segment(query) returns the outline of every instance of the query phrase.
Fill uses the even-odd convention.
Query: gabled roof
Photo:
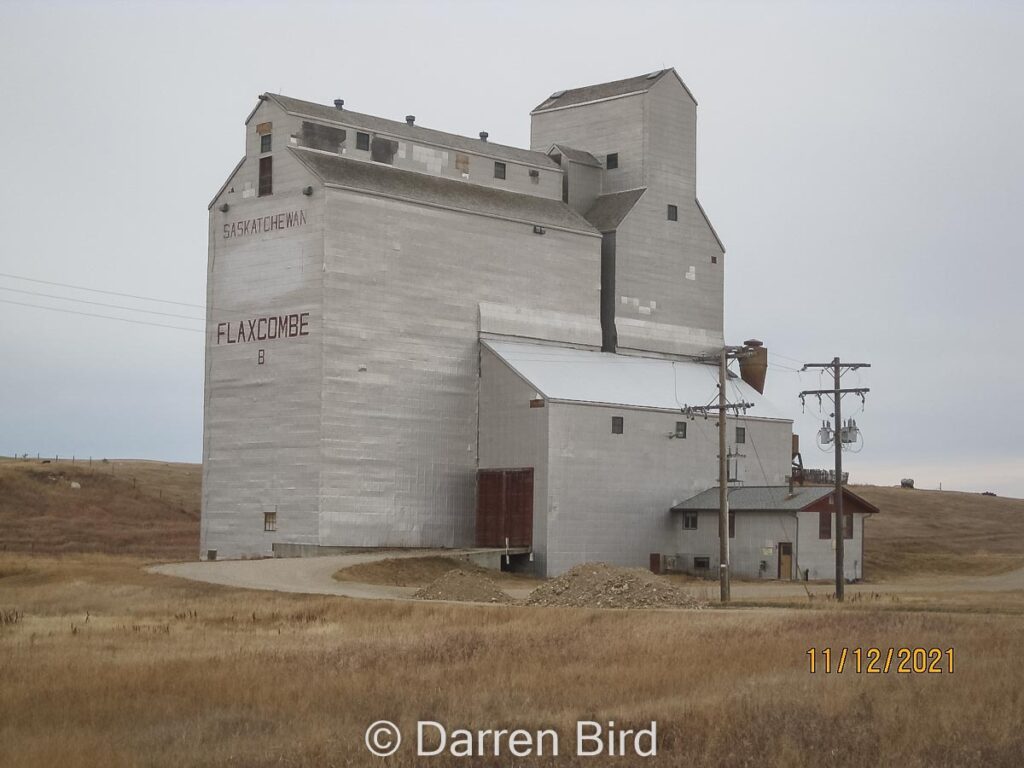
[[[435,130],[402,122],[323,105],[277,94],[266,93],[266,97],[274,101],[290,114],[323,122],[328,122],[364,130],[440,146],[518,163],[553,169],[557,169],[558,165],[544,153],[500,144]]]
[[[550,155],[556,152],[562,155],[571,161],[600,168],[604,168],[602,164],[595,156],[588,152],[566,146],[562,144],[554,144],[547,154]]]
[[[625,406],[679,412],[686,405],[704,405],[717,399],[718,366],[695,362],[609,353],[543,344],[488,339],[481,341],[522,379],[548,400],[611,406]],[[791,421],[742,380],[731,379],[730,394],[756,405],[745,417]]]
[[[833,493],[835,488],[828,486],[794,486],[792,494],[787,486],[741,486],[728,488],[728,501],[730,510],[751,512],[762,511],[801,511]],[[673,507],[671,511],[717,511],[719,507],[719,487],[715,486]],[[878,508],[844,487],[844,497],[858,502],[873,513],[879,512]]]
[[[630,95],[645,93],[657,82],[670,73],[678,80],[696,105],[696,101],[673,67],[630,78],[555,92],[531,111],[531,115],[547,111]]]
[[[723,254],[727,251],[724,245],[711,222],[703,207],[697,198],[694,198],[694,201],[705,222]]]
[[[603,195],[599,196],[584,216],[600,233],[614,231],[644,193],[646,188],[637,189]]]
[[[396,168],[372,162],[348,159],[337,155],[311,150],[288,147],[289,151],[326,185],[472,213],[573,231],[591,235],[597,234],[585,219],[561,201],[512,192]]]
[[[246,158],[243,156],[241,160],[236,165],[207,206],[208,210],[212,208],[214,204],[224,191],[235,175],[245,162]]]

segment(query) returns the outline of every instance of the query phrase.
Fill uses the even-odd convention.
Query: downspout
[[[602,352],[615,353],[617,348],[617,336],[615,324],[615,315],[616,305],[615,301],[616,239],[616,231],[602,233],[601,250],[601,279],[600,302],[600,317],[602,332]]]
[[[799,520],[799,512],[794,512],[793,515],[796,522],[796,533],[795,535],[793,561],[797,571],[798,581],[803,581],[802,576],[802,570],[799,565],[799,527],[800,529]]]

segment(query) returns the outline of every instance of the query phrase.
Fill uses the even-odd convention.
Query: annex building
[[[718,484],[718,443],[714,420],[685,420],[682,405],[705,405],[717,397],[717,368],[697,359],[722,348],[725,251],[696,195],[696,100],[674,69],[553,93],[532,110],[529,150],[428,129],[411,116],[396,121],[275,94],[263,94],[245,122],[245,154],[210,204],[201,556],[235,558],[346,547],[506,546],[542,574],[555,575],[584,560],[645,566],[651,553],[686,554],[681,504]],[[781,487],[790,471],[792,423],[739,377],[730,381],[730,397],[756,403],[746,415],[729,419],[730,451],[738,446],[731,472],[739,483]],[[761,552],[782,541],[758,534]]]

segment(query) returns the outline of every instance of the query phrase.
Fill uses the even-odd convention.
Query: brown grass
[[[66,462],[48,463],[5,460],[0,463],[0,550],[43,553],[99,552],[143,555],[166,559],[193,559],[198,553],[200,469],[199,465],[136,461],[128,462]],[[73,489],[72,482],[76,482],[82,487]]]
[[[4,764],[23,766],[353,766],[382,764],[363,752],[362,732],[373,719],[391,718],[408,730],[417,719],[436,719],[455,727],[556,727],[569,747],[573,722],[582,717],[637,725],[659,720],[659,757],[619,764],[711,766],[1017,766],[1024,757],[1024,669],[1018,661],[1024,617],[872,609],[869,605],[836,610],[599,611],[411,604],[239,591],[145,574],[138,559],[83,555],[54,558],[0,554],[0,607],[24,614],[16,624],[0,627],[0,741]],[[805,653],[810,646],[954,646],[959,666],[951,675],[810,675]],[[397,766],[510,764],[445,758],[417,762],[405,746],[386,763]],[[563,757],[549,761],[515,761],[524,765],[607,765],[609,761]]]
[[[487,577],[502,586],[530,588],[542,581],[526,575],[501,572],[484,568],[462,559],[452,557],[433,556],[429,557],[390,558],[369,563],[358,564],[341,569],[334,574],[335,580],[381,585],[411,587],[423,587],[453,570],[459,570],[478,573]]]
[[[363,751],[363,731],[373,719],[394,718],[408,733],[417,719],[436,719],[455,727],[556,727],[562,735],[563,755],[555,760],[516,761],[517,765],[594,766],[612,762],[567,756],[574,722],[584,718],[636,725],[659,721],[659,757],[616,764],[660,766],[884,766],[1018,766],[1024,764],[1024,671],[1019,658],[1024,619],[1024,592],[860,596],[841,607],[827,600],[778,600],[773,606],[685,612],[486,607],[363,601],[231,589],[148,574],[140,568],[147,559],[194,557],[198,508],[198,466],[133,463],[87,467],[0,462],[0,518],[8,551],[0,554],[0,764],[16,766],[354,766],[383,764]],[[890,574],[942,567],[948,558],[975,558],[975,565],[1021,556],[1018,502],[957,494],[858,488],[885,511],[869,523],[869,563]],[[895,646],[955,647],[958,667],[955,675],[810,675],[805,664],[808,647]],[[379,583],[414,582],[451,565],[444,557],[343,572]],[[386,763],[395,766],[508,764],[508,760],[416,759],[407,745]],[[70,553],[76,550],[134,551],[138,556]],[[174,492],[191,493],[192,503],[167,503]],[[65,482],[77,472],[83,488],[73,492]]]
[[[852,490],[880,508],[882,513],[870,517],[865,526],[865,572],[872,581],[917,574],[993,575],[1024,567],[1024,500],[983,496],[979,494],[869,486],[852,486]]]

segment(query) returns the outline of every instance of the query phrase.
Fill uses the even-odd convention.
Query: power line
[[[90,288],[83,286],[20,276],[6,273],[0,273],[0,277],[4,277],[42,284],[74,289],[103,294],[176,305],[202,309],[205,309],[205,305],[196,304],[150,297],[100,289]]]
[[[204,322],[206,318],[199,318],[192,316],[155,311],[121,305],[86,300],[33,291],[22,290],[0,286],[0,290],[35,296],[67,301],[123,310],[183,319],[194,320],[200,322]]]
[[[835,482],[836,594],[837,601],[843,602],[845,577],[844,566],[844,539],[846,518],[843,511],[843,487],[842,474],[843,426],[841,411],[842,399],[847,394],[858,395],[864,402],[865,394],[871,390],[862,387],[842,389],[840,380],[843,374],[849,371],[869,367],[868,363],[842,363],[838,355],[829,363],[806,363],[803,369],[816,368],[822,373],[829,368],[832,372],[833,382],[833,389],[804,390],[799,395],[801,402],[808,395],[816,396],[821,401],[822,396],[831,397],[834,409],[834,414]]]
[[[180,330],[188,331],[196,333],[204,333],[204,331],[199,329],[150,322],[93,313],[83,312],[72,310],[14,301],[4,299],[0,299],[0,303],[8,304],[53,311],[82,316],[93,317],[149,326]]]

